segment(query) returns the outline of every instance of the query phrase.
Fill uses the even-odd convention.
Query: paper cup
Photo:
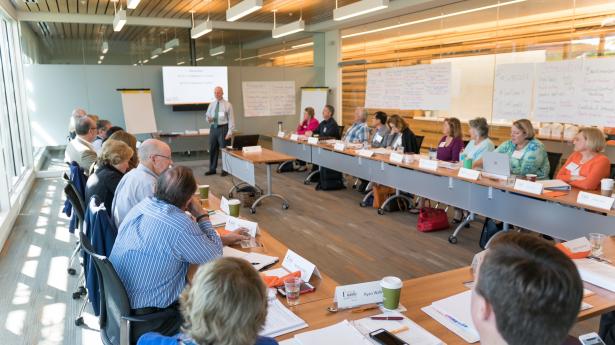
[[[537,178],[537,175],[535,174],[526,174],[526,178],[527,180],[532,182],[536,182]]]
[[[473,164],[473,160],[470,158],[465,158],[467,159],[463,160],[463,167],[467,169],[472,169]]]
[[[232,199],[228,201],[229,211],[229,215],[233,217],[238,217],[239,215],[240,207],[241,203],[240,200],[236,199]]]
[[[201,199],[208,199],[209,189],[210,186],[208,185],[199,185],[198,188],[199,194]]]
[[[394,310],[398,308],[399,304],[401,289],[403,284],[400,278],[389,276],[383,278],[380,282],[383,294],[383,302],[384,308],[390,310]]]
[[[601,189],[602,195],[609,196],[611,195],[614,188],[615,182],[615,180],[609,178],[605,178],[601,180]]]

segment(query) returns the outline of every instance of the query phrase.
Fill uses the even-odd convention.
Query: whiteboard
[[[204,67],[188,66],[184,67],[168,66],[162,66],[163,82],[164,104],[168,105],[189,104],[198,104],[209,103],[214,100],[214,88],[218,86],[222,87],[225,93],[224,99],[229,99],[228,88],[228,76],[227,67]]]
[[[532,102],[534,75],[534,63],[518,63],[516,64],[506,64],[496,65],[493,99],[493,112],[492,119],[495,121],[514,121],[521,118],[530,118],[532,107]]]
[[[533,114],[535,120],[543,122],[552,122],[579,123],[577,116],[577,110],[576,99],[579,92],[579,87],[582,83],[583,77],[583,61],[575,59],[562,61],[540,63],[536,64],[536,72],[534,90],[534,97]]]
[[[446,110],[451,108],[451,63],[440,63],[438,64],[427,64],[403,67],[380,69],[371,69],[367,71],[367,81],[365,103],[365,108],[413,110],[417,109],[432,110]]]
[[[242,85],[244,116],[247,117],[270,116],[282,116],[295,114],[296,110],[296,90],[294,81],[244,81]]]
[[[124,117],[127,132],[134,134],[139,134],[154,133],[158,131],[157,128],[152,99],[151,90],[120,90],[121,94]]]
[[[303,112],[306,107],[312,107],[315,112],[315,118],[317,118],[319,122],[323,120],[322,113],[323,109],[327,103],[327,97],[329,89],[325,87],[315,88],[305,88],[305,87],[301,89],[301,105],[299,117],[299,122],[303,121]]]
[[[578,90],[578,96],[576,97],[578,113],[578,119],[577,123],[585,125],[595,125],[611,127],[615,127],[615,58],[597,58],[583,60],[583,80]]]

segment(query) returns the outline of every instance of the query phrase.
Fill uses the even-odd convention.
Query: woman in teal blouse
[[[495,152],[507,154],[510,158],[511,169],[511,173],[515,175],[522,176],[529,174],[536,174],[539,179],[547,179],[549,174],[550,168],[548,157],[545,149],[543,143],[534,137],[534,130],[530,121],[526,119],[522,119],[514,122],[511,128],[511,139],[498,146]],[[482,166],[482,159],[477,165]]]

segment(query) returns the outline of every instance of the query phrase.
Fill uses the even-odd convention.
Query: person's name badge
[[[523,151],[519,150],[517,150],[513,152],[512,157],[513,158],[517,159],[521,159],[523,155]]]
[[[445,147],[446,143],[444,141],[440,143],[439,146],[441,148]]]
[[[383,137],[381,135],[377,133],[376,135],[375,133],[374,140],[376,143],[380,143],[382,141]]]
[[[573,162],[570,162],[566,167],[566,169],[570,172],[572,176],[579,176],[580,172],[580,166],[577,164]]]

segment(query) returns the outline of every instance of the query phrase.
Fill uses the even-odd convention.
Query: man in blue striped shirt
[[[167,170],[157,179],[154,197],[147,198],[135,206],[128,214],[122,223],[109,259],[113,265],[127,292],[133,312],[138,315],[146,314],[170,308],[177,309],[177,301],[186,284],[186,276],[190,264],[203,264],[222,255],[223,242],[229,244],[247,238],[242,234],[233,234],[221,239],[212,226],[208,218],[208,213],[202,208],[198,199],[193,199],[197,185],[191,169],[183,166],[177,166]],[[182,320],[178,313],[177,316],[159,324],[137,325],[140,329],[133,332],[136,337],[146,331],[155,331],[167,335],[172,335],[178,332]],[[192,217],[184,212],[189,211]]]

